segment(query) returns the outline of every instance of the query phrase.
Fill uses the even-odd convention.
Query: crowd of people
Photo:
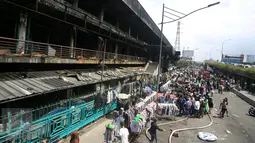
[[[116,114],[116,116],[112,122],[106,125],[106,131],[105,129],[104,139],[106,143],[112,143],[118,140],[122,143],[129,143],[131,133],[133,135],[140,134],[150,124],[149,128],[150,138],[150,143],[157,142],[157,130],[164,131],[157,124],[157,117],[162,115],[177,116],[185,116],[197,118],[202,118],[206,114],[211,114],[211,112],[214,107],[214,103],[212,98],[216,89],[220,92],[222,92],[222,86],[230,84],[226,80],[222,80],[222,77],[215,75],[213,76],[208,73],[204,74],[203,70],[190,68],[190,69],[181,70],[181,69],[175,71],[169,75],[169,80],[161,86],[159,94],[153,90],[148,86],[145,87],[143,91],[146,92],[146,96],[139,102],[133,102],[120,108],[120,109]],[[224,118],[225,112],[228,117],[228,99],[224,98],[220,105],[220,110],[219,117]],[[77,138],[76,134],[72,134],[73,140],[72,138],[71,143],[76,143],[80,141]]]

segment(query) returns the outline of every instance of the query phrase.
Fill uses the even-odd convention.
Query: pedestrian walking
[[[205,113],[208,114],[209,112],[209,107],[208,98],[210,97],[207,96],[204,101],[205,107]]]
[[[194,115],[195,117],[199,117],[200,113],[199,114],[200,108],[200,103],[198,99],[199,98],[197,98],[194,104],[194,112],[195,110]]]
[[[145,126],[146,128],[149,122],[150,124],[151,114],[152,114],[150,110],[147,108],[146,109],[146,121]]]
[[[211,97],[208,98],[209,110],[209,114],[211,114],[212,109],[214,106],[213,101]]]
[[[226,96],[225,100],[226,104],[226,113],[227,117],[229,117],[228,112],[228,98]]]
[[[226,104],[226,99],[223,99],[223,102],[221,102],[219,110],[220,108],[221,110],[220,114],[221,118],[224,118],[224,115],[227,109],[226,105],[227,103]]]
[[[192,101],[189,99],[191,98],[189,98],[186,103],[186,114],[189,118],[191,111]]]
[[[124,127],[124,122],[120,122],[121,130],[120,128],[119,134],[121,141],[121,143],[129,143],[128,139],[129,133],[128,129]]]
[[[202,116],[202,119],[205,111],[205,105],[203,100],[201,100],[200,103],[200,114],[199,118],[201,118]]]
[[[185,112],[185,105],[186,101],[184,97],[183,95],[179,101],[180,107],[180,115],[179,113],[180,116],[184,114]]]
[[[114,140],[114,130],[115,126],[110,123],[106,125],[106,129],[104,135],[104,137],[105,143],[112,143]]]
[[[157,126],[157,120],[155,119],[153,119],[153,123],[152,121],[151,126],[149,130],[148,130],[151,136],[151,138],[150,143],[154,143],[154,139],[156,142],[157,143],[158,143],[157,136],[157,130],[162,131],[166,131],[162,129]]]

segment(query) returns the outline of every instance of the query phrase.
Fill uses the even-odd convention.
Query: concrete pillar
[[[70,58],[73,58],[73,54],[74,40],[74,35],[72,31],[71,30],[70,41],[70,48],[71,46],[70,53]]]
[[[118,44],[116,42],[115,47],[115,59],[117,59],[118,55]]]
[[[16,53],[20,54],[24,54],[25,50],[25,47],[26,43],[24,42],[26,39],[27,23],[27,19],[28,19],[26,14],[21,13],[20,16],[19,24],[18,25],[18,30],[19,28],[17,36],[19,40],[20,40],[22,41],[18,41],[17,47],[16,49]]]
[[[128,32],[130,37],[131,35],[131,26],[129,26],[129,31]]]
[[[71,46],[70,53],[70,58],[74,58],[75,56],[75,52],[74,48],[76,45],[75,46],[76,42],[76,27],[73,27],[70,32],[71,33],[70,36],[70,48]]]
[[[79,0],[73,0],[73,6],[76,8],[78,8],[78,4]]]
[[[102,4],[100,14],[99,16],[100,22],[103,22],[104,18],[104,6]]]
[[[137,31],[137,35],[136,39],[138,40],[138,33]]]
[[[98,37],[98,47],[97,51],[96,56],[98,59],[102,59],[103,46],[102,46],[104,38],[103,40],[102,37]]]

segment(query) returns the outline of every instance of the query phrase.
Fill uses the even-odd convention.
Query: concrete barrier
[[[237,96],[245,101],[249,104],[255,107],[255,100],[252,99],[240,92],[234,88],[232,90],[233,93],[237,95]]]

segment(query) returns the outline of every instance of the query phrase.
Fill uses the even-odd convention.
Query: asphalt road
[[[215,100],[221,99],[223,97],[228,97],[229,101],[229,117],[225,119],[231,118],[231,123],[234,124],[238,125],[238,124],[242,127],[236,129],[245,133],[245,136],[250,139],[250,142],[255,143],[255,117],[253,117],[249,116],[248,111],[250,107],[250,105],[244,101],[234,94],[232,93],[225,93],[222,95],[216,95]],[[226,123],[228,123],[227,121]]]
[[[197,138],[198,132],[202,131],[212,133],[216,135],[218,139],[216,142],[219,143],[255,143],[255,117],[248,116],[248,110],[250,106],[249,104],[242,100],[234,94],[229,92],[226,92],[221,95],[215,94],[213,98],[215,104],[215,108],[213,109],[212,114],[213,124],[209,127],[205,129],[179,132],[179,137],[173,137],[172,140],[173,143],[199,143],[199,142],[203,143],[206,142],[201,140]],[[208,116],[204,116],[204,118],[199,119],[195,118],[191,118],[186,121],[177,124],[171,125],[167,125],[160,127],[166,130],[165,132],[158,132],[159,143],[168,143],[168,138],[170,133],[170,129],[177,129],[181,128],[201,126],[209,124],[210,121]],[[228,97],[229,103],[229,117],[226,117],[223,119],[215,117],[219,111],[219,105],[223,98]],[[136,141],[136,143],[145,143],[150,141],[146,138],[143,134]]]

